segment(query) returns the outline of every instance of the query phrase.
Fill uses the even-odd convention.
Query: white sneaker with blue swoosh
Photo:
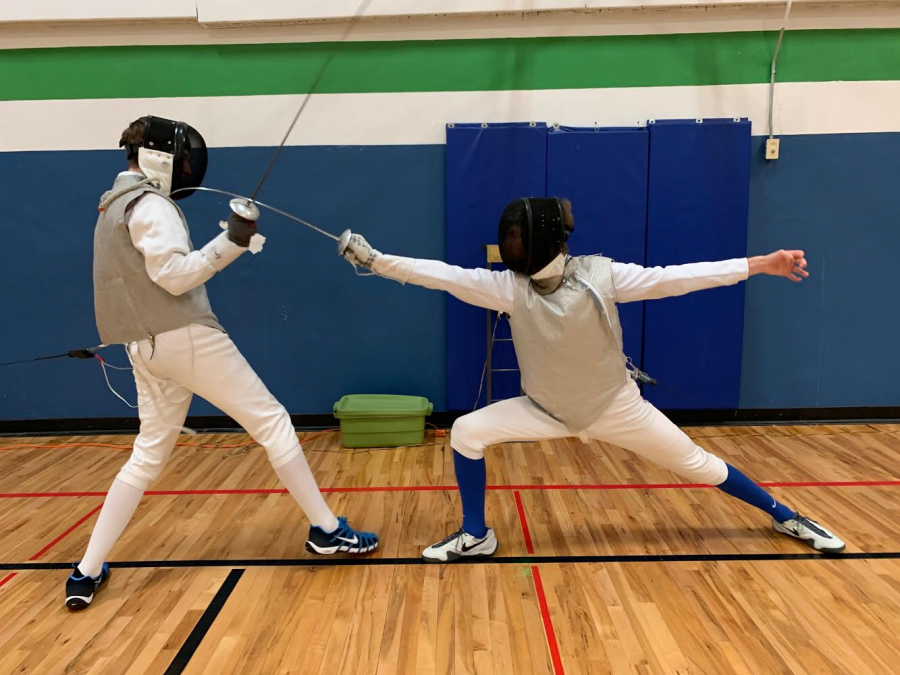
[[[422,558],[427,562],[451,562],[468,557],[486,557],[494,554],[498,547],[498,541],[492,528],[488,528],[484,537],[477,538],[461,529],[439,542],[425,549],[422,554]]]
[[[778,532],[803,541],[819,552],[836,554],[842,552],[845,548],[844,542],[813,520],[797,513],[794,518],[780,523],[773,519],[773,527]]]

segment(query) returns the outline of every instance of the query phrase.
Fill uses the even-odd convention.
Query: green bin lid
[[[434,407],[426,397],[413,396],[374,394],[359,394],[355,395],[346,395],[333,405],[335,417],[393,416],[395,417],[406,416],[429,415]]]

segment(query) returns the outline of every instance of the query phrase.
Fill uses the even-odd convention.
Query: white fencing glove
[[[382,253],[375,249],[359,234],[353,234],[344,252],[343,257],[351,264],[355,267],[358,265],[370,270],[376,260]]]

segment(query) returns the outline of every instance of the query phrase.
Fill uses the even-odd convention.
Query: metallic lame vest
[[[615,303],[616,295],[611,274],[611,259],[599,256],[568,258],[561,285],[553,292],[545,295],[538,293],[528,276],[516,275],[516,295],[510,319],[511,330],[520,370],[523,390],[532,401],[577,434],[594,423],[629,379],[622,343],[622,332]]]
[[[204,284],[178,296],[172,295],[151,280],[146,270],[143,254],[133,245],[127,225],[130,214],[129,206],[147,191],[162,194],[151,185],[146,184],[125,193],[109,202],[99,216],[94,233],[94,248],[93,277],[96,323],[103,344],[129,343],[193,324],[199,324],[223,330],[211,309]],[[104,194],[102,200],[143,180],[142,176],[127,174],[118,176],[111,191]],[[183,226],[188,230],[183,213],[176,207]]]

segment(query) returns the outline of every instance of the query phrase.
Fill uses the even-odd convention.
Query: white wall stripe
[[[650,118],[747,117],[754,121],[754,134],[763,134],[767,100],[766,84],[722,86],[517,91],[315,95],[289,141],[290,145],[384,145],[444,143],[446,122],[497,122],[537,120],[573,126],[634,126]],[[132,119],[150,113],[188,121],[200,129],[212,147],[277,145],[302,97],[292,96],[209,97],[150,99],[116,99],[0,102],[0,151],[68,150],[115,149],[121,131]],[[900,132],[900,81],[868,82],[786,83],[777,86],[775,132],[784,135],[883,132]]]
[[[112,21],[116,20],[143,21],[156,19],[177,20],[197,20],[197,0],[156,0],[142,3],[134,2],[130,3],[119,0],[90,0],[86,2],[74,2],[70,0],[30,0],[26,2],[4,2],[0,8],[0,22],[17,22]]]
[[[761,7],[672,10],[651,12],[612,10],[601,13],[561,13],[467,17],[423,17],[407,19],[379,19],[363,21],[353,28],[350,39],[361,41],[476,39],[523,37],[702,33],[778,30],[783,17],[783,7]],[[24,23],[0,25],[0,49],[88,46],[200,44],[245,44],[334,41],[342,36],[346,26],[337,22],[299,25],[210,28],[193,23],[158,23],[148,22],[93,25],[53,25]],[[900,2],[889,5],[857,5],[851,6],[799,6],[792,11],[790,29],[855,29],[900,27]]]
[[[657,11],[675,6],[704,7],[741,4],[746,5],[765,5],[778,4],[772,0],[373,0],[365,8],[364,16],[414,16],[418,15],[449,16],[464,14],[482,15],[536,12],[582,11],[620,9],[645,9]],[[362,7],[357,0],[332,0],[325,2],[318,0],[268,0],[264,3],[249,3],[244,0],[197,0],[197,12],[199,21],[212,23],[245,22],[331,20],[346,21],[356,15]],[[798,0],[798,5],[818,0]],[[848,4],[856,0],[831,0]]]

